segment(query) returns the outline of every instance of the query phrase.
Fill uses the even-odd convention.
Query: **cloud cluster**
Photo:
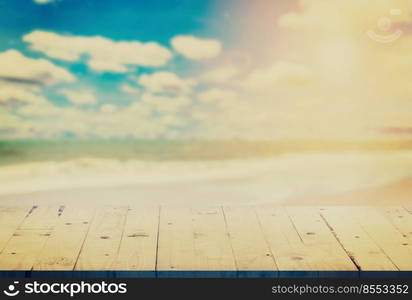
[[[142,102],[148,105],[156,111],[168,115],[179,112],[183,107],[185,107],[191,103],[191,99],[186,96],[161,96],[153,94],[147,93],[142,96]]]
[[[42,5],[52,3],[57,1],[55,0],[34,0],[35,3],[38,4]]]
[[[191,79],[185,79],[181,78],[174,73],[166,71],[162,71],[149,74],[145,74],[140,76],[137,81],[140,85],[144,87],[147,91],[155,93],[181,94],[185,94],[189,93],[196,84],[197,84],[195,80]]]
[[[238,97],[237,93],[231,90],[225,89],[216,88],[212,88],[198,94],[198,99],[203,102],[206,103],[224,102],[235,101]]]
[[[58,93],[65,96],[71,103],[78,105],[93,105],[97,103],[97,100],[93,92],[89,90],[75,90],[65,89],[61,89],[57,91],[59,92]]]
[[[226,83],[235,78],[239,71],[234,65],[230,64],[225,64],[216,67],[212,69],[206,71],[200,75],[200,80],[205,81],[203,82],[216,83],[221,84]]]
[[[202,107],[192,111],[199,123],[197,132],[209,138],[216,136],[247,138],[280,138],[364,140],[393,137],[408,138],[407,130],[393,130],[391,135],[383,134],[381,128],[411,128],[412,106],[409,100],[412,96],[412,86],[409,82],[412,75],[412,35],[410,31],[412,20],[412,7],[409,0],[377,1],[301,0],[298,5],[281,15],[275,23],[279,26],[273,29],[273,40],[267,39],[268,33],[253,38],[253,48],[246,44],[243,50],[248,51],[251,59],[242,70],[242,64],[236,65],[238,71],[236,75],[222,63],[220,72],[218,67],[205,72],[204,81],[220,86],[201,93],[198,98],[203,104],[226,103],[219,111],[209,111]],[[246,15],[250,22],[245,24],[270,23],[257,8],[256,15]],[[391,43],[384,43],[373,39],[366,33],[371,30],[384,37],[395,36]],[[238,93],[237,101],[222,101],[230,98],[219,90],[235,89]],[[222,74],[222,79],[212,80]],[[396,34],[399,30],[403,31],[400,36]],[[266,54],[265,49],[272,50]]]
[[[27,104],[42,104],[47,102],[46,98],[42,96],[41,89],[42,86],[50,86],[62,83],[70,83],[75,81],[76,77],[64,68],[60,67],[45,59],[34,59],[25,56],[17,50],[8,50],[0,54],[0,105],[11,107]]]
[[[253,70],[241,83],[242,87],[254,91],[266,91],[275,89],[280,87],[283,88],[292,88],[308,84],[314,77],[312,71],[304,65],[285,61],[277,61],[271,65]]]
[[[202,39],[192,36],[188,36],[180,35],[175,37],[170,41],[175,51],[187,58],[198,61],[211,59],[217,57],[221,53],[222,47],[220,41],[211,39]]]
[[[53,85],[62,82],[73,82],[76,80],[75,76],[65,69],[56,65],[45,59],[35,59],[24,56],[23,54],[16,50],[9,50],[0,53],[0,81],[38,85]]]
[[[41,95],[41,94],[37,88],[12,84],[0,84],[0,105],[12,106],[26,104],[42,104],[48,101]]]
[[[140,90],[139,89],[132,86],[126,83],[120,86],[120,90],[125,93],[127,94],[131,94],[135,95],[140,94]]]
[[[100,107],[100,111],[104,113],[114,113],[119,110],[118,106],[116,106],[112,104],[105,104]]]
[[[131,66],[136,66],[157,67],[165,65],[172,58],[172,53],[166,48],[154,42],[143,43],[138,41],[116,41],[100,36],[89,37],[79,36],[63,35],[52,32],[37,30],[24,36],[23,40],[30,44],[30,49],[41,52],[48,56],[53,58],[71,62],[80,61],[83,56],[87,55],[87,65],[92,69],[96,71],[106,71],[122,73],[128,72]]]
[[[183,78],[170,71],[163,71],[145,74],[139,76],[131,75],[129,79],[134,80],[138,87],[127,83],[121,84],[118,90],[136,99],[128,106],[120,106],[116,103],[100,104],[92,88],[75,86],[65,87],[58,86],[54,91],[67,99],[71,105],[60,106],[42,96],[42,86],[51,86],[61,83],[72,83],[77,79],[68,71],[45,59],[32,59],[15,50],[10,50],[0,54],[0,61],[4,67],[0,71],[0,105],[7,105],[7,109],[2,111],[2,118],[9,121],[2,126],[1,136],[25,137],[55,138],[68,134],[80,137],[137,137],[141,138],[178,137],[178,128],[186,126],[191,119],[184,117],[192,103],[190,95],[198,82],[191,78]],[[94,70],[117,72],[128,72],[131,65],[153,66],[161,66],[171,58],[171,52],[154,43],[143,44],[138,42],[116,42],[100,37],[84,37],[66,36],[44,31],[35,31],[22,38],[30,44],[30,50],[39,51],[52,58],[72,62],[84,61]]]
[[[98,109],[88,109],[86,110],[76,106],[72,107],[66,107],[58,106],[49,102],[38,105],[26,105],[19,108],[12,114],[5,112],[4,118],[0,107],[0,118],[7,120],[7,127],[13,137],[28,138],[38,137],[43,138],[57,138],[67,134],[74,135],[80,138],[124,138],[128,137],[135,138],[145,138],[149,139],[158,138],[167,138],[175,134],[177,128],[184,126],[187,121],[175,115],[163,114],[156,114],[153,107],[152,103],[138,102],[126,107],[120,107],[116,105],[108,104],[104,104]],[[6,127],[2,125],[3,130]],[[4,137],[8,134],[2,134]]]
[[[136,41],[116,41],[99,36],[91,37],[66,35],[37,30],[23,36],[31,49],[54,59],[69,62],[85,62],[92,70],[122,73],[126,81],[117,85],[120,101],[116,97],[100,102],[92,92],[96,87],[88,89],[71,84],[70,88],[54,85],[76,81],[74,75],[63,68],[45,59],[31,59],[13,49],[0,54],[0,116],[7,126],[1,126],[8,132],[19,131],[22,136],[38,135],[44,137],[53,137],[69,132],[81,137],[128,137],[151,138],[172,137],[268,139],[272,138],[363,139],[397,135],[408,136],[411,127],[412,107],[409,100],[412,96],[412,86],[409,81],[412,76],[412,35],[406,31],[392,44],[383,44],[368,37],[366,33],[370,29],[385,35],[411,24],[412,8],[409,0],[342,1],[338,0],[301,0],[278,17],[277,22],[264,20],[265,14],[250,15],[253,22],[244,24],[274,24],[266,33],[253,38],[253,45],[236,44],[236,50],[223,52],[221,41],[180,35],[171,40],[172,50],[155,43],[143,43]],[[63,107],[46,100],[39,87],[44,85],[65,96],[71,103]],[[183,63],[202,67],[201,71],[189,78],[180,76],[181,56],[168,65],[173,56],[172,51],[190,60]],[[380,26],[379,19],[389,15],[392,27]],[[403,14],[394,16],[390,15],[392,8],[398,8]],[[161,71],[148,70],[140,67],[162,67]],[[277,4],[271,4],[281,10]]]

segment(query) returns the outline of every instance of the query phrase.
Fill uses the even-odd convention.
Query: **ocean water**
[[[117,159],[123,161],[133,160],[150,161],[205,161],[262,158],[271,158],[290,153],[305,153],[328,152],[332,153],[357,152],[404,151],[412,150],[412,141],[390,142],[378,142],[318,141],[314,140],[306,141],[283,140],[275,141],[242,141],[238,140],[222,141],[194,141],[144,140],[13,140],[11,141],[0,141],[0,166],[30,162],[49,161],[62,161],[88,157],[107,159]]]
[[[260,142],[248,142],[225,141],[216,142],[176,141],[114,140],[18,140],[16,141],[0,141],[0,165],[39,161],[62,161],[85,157],[104,158],[123,160],[153,160],[157,161],[184,160],[214,160],[240,158],[258,156],[260,157],[276,155],[280,150],[270,143]]]
[[[37,160],[9,162],[0,167],[0,201],[6,195],[36,193],[40,200],[45,199],[56,201],[62,197],[78,201],[108,201],[146,201],[151,203],[161,202],[166,200],[170,202],[253,203],[279,202],[289,199],[305,197],[309,195],[331,195],[390,185],[412,177],[412,151],[407,149],[400,150],[378,149],[372,147],[359,149],[341,148],[330,150],[309,148],[289,149],[284,145],[277,149],[266,147],[266,152],[251,151],[259,148],[264,144],[254,144],[240,150],[234,155],[227,150],[234,148],[234,144],[200,143],[195,146],[177,143],[168,145],[155,144],[121,143],[114,146],[110,144],[107,149],[100,149],[105,143],[98,142],[95,150],[104,152],[89,152],[91,148],[89,143],[84,145],[72,144],[67,147],[57,144],[50,147],[35,145],[28,153]],[[64,154],[56,153],[57,149],[65,150]],[[238,147],[246,145],[237,142]],[[34,196],[32,194],[28,199],[32,201]]]

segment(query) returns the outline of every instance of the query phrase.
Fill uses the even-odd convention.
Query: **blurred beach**
[[[0,203],[106,203],[241,204],[274,203],[293,205],[357,204],[361,205],[396,204],[410,202],[412,179],[412,91],[411,87],[412,7],[407,0],[377,1],[187,1],[174,5],[167,1],[149,5],[144,1],[68,1],[35,0],[25,1],[1,1],[0,70]]]
[[[318,144],[314,143],[226,142],[149,142],[125,141],[121,142],[51,141],[45,142],[10,142],[2,144],[0,165],[0,200],[2,204],[32,203],[36,204],[49,203],[133,204],[140,203],[193,205],[198,204],[253,204],[270,203],[294,205],[394,205],[411,202],[412,182],[412,152],[404,145],[388,146],[372,144],[337,144],[330,143]]]

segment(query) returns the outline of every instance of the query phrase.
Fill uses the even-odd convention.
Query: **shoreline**
[[[408,152],[371,154],[351,153],[342,154],[330,153],[302,154],[290,154],[271,159],[259,159],[185,162],[179,161],[164,162],[142,161],[121,161],[110,159],[85,158],[63,162],[28,163],[0,168],[0,203],[13,203],[24,201],[51,203],[61,201],[111,203],[139,203],[224,204],[245,204],[272,203],[284,205],[321,205],[392,204],[407,203],[412,192],[412,153]]]

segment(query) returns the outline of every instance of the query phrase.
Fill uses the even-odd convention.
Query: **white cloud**
[[[202,74],[201,74],[200,78],[202,81],[216,83],[225,83],[229,81],[235,77],[238,73],[238,69],[233,65],[223,65],[211,70],[207,71]]]
[[[4,52],[0,53],[0,80],[12,82],[19,82],[32,84],[51,85],[63,82],[73,82],[77,79],[72,74],[65,69],[56,65],[45,59],[37,59],[29,58],[21,54],[19,51],[11,49]]]
[[[123,73],[128,71],[130,66],[136,66],[157,67],[165,65],[172,56],[172,53],[166,48],[154,42],[143,43],[138,41],[119,41],[117,42],[107,38],[99,36],[89,37],[80,36],[62,35],[51,32],[36,30],[24,36],[23,40],[29,43],[32,50],[41,52],[50,57],[72,62],[81,60],[82,55],[88,55],[87,63],[90,68],[96,71],[107,71]]]
[[[190,98],[183,96],[173,97],[165,96],[161,96],[150,94],[144,94],[142,98],[142,101],[147,104],[148,104],[153,107],[156,111],[164,113],[175,113],[182,109],[184,107],[190,104],[191,102]]]
[[[140,94],[141,91],[139,89],[132,86],[128,84],[123,84],[120,86],[120,90],[125,93],[129,94],[133,94],[135,95]]]
[[[66,108],[64,109],[60,107],[54,105],[49,102],[48,102],[38,105],[30,105],[22,106],[22,107],[18,109],[18,113],[21,115],[29,117],[42,118],[46,118],[50,117],[55,116],[57,117],[58,115],[63,116],[63,114],[67,114],[71,112],[73,108]]]
[[[14,84],[2,84],[0,87],[0,104],[11,104],[9,105],[18,104],[41,104],[46,102],[47,100],[39,93],[37,89],[25,86],[21,86]]]
[[[0,134],[2,138],[15,138],[19,136],[19,131],[21,127],[22,122],[21,118],[11,113],[11,112],[4,108],[0,107],[0,118],[1,122],[0,129]]]
[[[185,79],[178,77],[175,73],[162,71],[151,74],[145,74],[139,77],[137,81],[141,85],[151,92],[163,93],[178,94],[183,94],[191,92],[192,87],[196,85],[196,81],[192,79]]]
[[[183,119],[173,115],[166,115],[162,117],[157,121],[161,122],[161,124],[166,126],[168,127],[172,127],[181,126],[185,124],[185,120],[183,120]]]
[[[17,116],[10,113],[10,111],[4,108],[0,107],[0,120],[2,120],[0,130],[9,127],[18,125],[20,120]]]
[[[134,103],[128,107],[126,108],[133,114],[135,114],[139,116],[149,116],[151,115],[153,111],[153,107],[151,105],[144,102],[136,102]]]
[[[212,39],[202,39],[192,36],[188,36],[180,35],[175,37],[170,41],[175,51],[189,59],[196,60],[205,60],[214,58],[218,56],[221,52],[222,47],[220,41]]]
[[[56,0],[34,0],[34,2],[41,5],[46,4],[52,3],[58,1]]]
[[[210,89],[205,91],[198,94],[198,99],[203,102],[208,103],[212,102],[216,102],[233,101],[237,99],[237,95],[234,91],[225,89],[213,88]]]
[[[61,107],[48,102],[40,105],[28,105],[18,108],[17,113],[17,119],[10,114],[7,128],[2,122],[1,128],[7,129],[10,127],[17,129],[20,133],[12,132],[10,136],[53,138],[60,137],[65,133],[71,133],[80,138],[96,137],[105,138],[118,137],[156,138],[168,136],[173,131],[175,127],[184,125],[187,121],[178,115],[170,114],[152,114],[152,106],[157,105],[153,103],[149,104],[144,102],[135,103],[128,107],[121,107],[109,104],[104,105],[98,110],[91,109],[85,110],[78,107]],[[0,109],[0,118],[3,118],[1,108]],[[1,131],[0,135],[4,136]]]
[[[3,91],[5,105],[0,105],[0,131],[11,132],[14,126],[30,137],[37,135],[44,137],[58,136],[65,132],[73,132],[78,136],[106,137],[173,138],[191,137],[212,139],[233,137],[257,139],[283,138],[298,139],[362,139],[382,137],[379,128],[411,128],[411,103],[412,87],[409,82],[412,75],[411,62],[412,35],[405,30],[412,15],[410,1],[360,0],[302,0],[278,21],[270,13],[270,21],[263,15],[246,15],[253,23],[244,18],[245,26],[260,23],[273,25],[270,29],[238,43],[236,48],[208,64],[206,71],[191,79],[181,78],[173,73],[145,75],[135,79],[129,78],[129,83],[118,87],[120,91],[134,95],[137,101],[129,106],[97,105],[92,107],[72,106],[61,107],[36,101],[37,97],[42,97],[39,90],[23,90]],[[140,64],[125,62],[129,55],[117,55],[125,52],[117,51],[97,49],[89,45],[95,43],[97,48],[120,43],[99,37],[84,37],[37,35],[36,47],[54,57],[68,61],[84,61],[97,70],[113,70],[123,71]],[[216,57],[203,45],[199,46],[198,39],[174,39],[173,51],[195,60]],[[366,34],[368,29],[387,36],[399,28],[404,30],[402,36],[391,44],[382,44],[372,40]],[[384,17],[389,17],[393,22],[391,28],[386,31],[376,23]],[[403,11],[401,16],[390,16],[390,8],[399,8]],[[34,76],[17,76],[17,81],[32,81]],[[14,102],[24,102],[28,105],[8,106]],[[196,84],[201,85],[203,92],[197,93]],[[182,131],[174,127],[189,125]],[[243,30],[247,36],[254,30]],[[191,102],[191,97],[198,101]],[[112,53],[117,54],[113,60]],[[9,114],[1,113],[8,110]]]
[[[262,91],[280,87],[294,87],[304,85],[310,82],[314,77],[310,69],[303,65],[284,61],[279,61],[267,67],[256,69],[249,74],[245,79],[241,81],[241,86],[247,89],[255,91]]]
[[[88,90],[77,90],[79,91],[74,90],[64,89],[60,89],[58,92],[63,95],[71,102],[78,105],[92,105],[97,103],[97,100],[93,92]]]
[[[104,113],[113,113],[117,111],[118,111],[118,106],[117,106],[110,104],[105,104],[100,107],[100,111]]]

